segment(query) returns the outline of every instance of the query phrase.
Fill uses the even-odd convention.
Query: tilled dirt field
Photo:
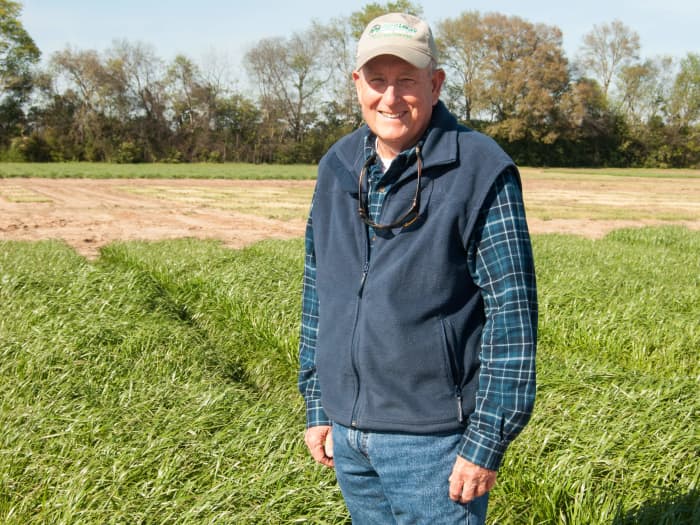
[[[193,187],[216,189],[242,189],[251,185],[271,185],[277,188],[292,185],[303,185],[313,188],[313,182],[263,182],[212,180],[166,180],[14,179],[0,180],[0,190],[15,196],[12,202],[0,197],[0,238],[17,240],[62,239],[82,254],[91,258],[98,255],[100,247],[117,240],[153,240],[190,237],[205,239],[218,239],[232,247],[240,247],[267,238],[287,238],[302,235],[305,222],[302,218],[279,220],[214,206],[201,202],[163,198],[159,195],[164,187],[186,191]],[[132,189],[150,189],[150,192],[140,193]]]
[[[100,247],[117,240],[154,240],[186,237],[217,239],[232,247],[241,247],[259,240],[298,237],[303,235],[306,215],[314,181],[175,180],[133,179],[105,180],[83,179],[0,179],[0,240],[17,240],[62,239],[86,257],[98,257]],[[537,212],[529,214],[528,222],[533,233],[570,233],[594,237],[599,237],[616,228],[643,225],[676,223],[700,230],[700,180],[645,180],[641,188],[632,181],[625,181],[624,192],[618,191],[609,184],[583,186],[575,181],[532,179],[526,177],[523,184],[527,202],[546,207],[550,202],[553,209],[566,208],[567,198],[574,204],[584,198],[595,206],[625,205],[624,199],[628,199],[631,206],[645,210],[640,219],[628,214],[619,219],[594,218]],[[660,221],[648,212],[653,205],[662,209],[685,208],[685,218]],[[660,199],[659,195],[679,195],[677,202]]]

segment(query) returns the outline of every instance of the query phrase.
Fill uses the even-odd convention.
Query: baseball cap
[[[425,21],[413,15],[401,13],[389,13],[376,18],[368,24],[360,38],[357,45],[356,66],[358,70],[369,61],[377,56],[387,54],[396,56],[420,69],[427,68],[432,59],[437,59],[437,50],[430,27]]]

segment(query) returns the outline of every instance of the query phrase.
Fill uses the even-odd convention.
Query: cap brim
[[[427,68],[431,62],[431,57],[420,51],[408,48],[404,46],[383,46],[372,50],[356,58],[356,69],[359,70],[371,60],[382,55],[390,55],[395,56],[409,63],[419,69]]]

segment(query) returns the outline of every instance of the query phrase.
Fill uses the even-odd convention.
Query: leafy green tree
[[[114,42],[111,48],[107,50],[104,64],[108,77],[105,87],[105,101],[113,104],[112,108],[118,112],[120,122],[128,131],[128,142],[134,142],[135,148],[129,145],[129,150],[139,152],[134,160],[154,161],[163,158],[167,155],[170,132],[166,115],[165,75],[164,63],[155,53],[154,47],[139,42],[133,43],[124,40]]]
[[[627,130],[623,120],[619,114],[610,109],[608,102],[597,81],[586,78],[581,78],[573,81],[561,100],[560,107],[562,117],[567,126],[554,146],[557,151],[557,158],[549,160],[551,164],[575,166],[600,166],[621,164],[620,152]]]
[[[75,147],[63,148],[59,156],[77,160],[101,161],[110,159],[113,152],[114,126],[107,123],[108,115],[118,120],[118,107],[107,97],[108,89],[111,80],[99,54],[93,50],[76,51],[68,49],[54,53],[51,57],[49,69],[54,81],[45,83],[45,96],[50,102],[50,107],[45,108],[45,116],[53,120],[53,124],[59,128],[64,137],[61,142],[66,146],[67,137]],[[55,121],[62,116],[72,118],[68,124]],[[51,117],[46,112],[50,110],[56,111]]]
[[[659,141],[665,153],[664,163],[674,167],[700,167],[700,53],[688,53],[680,62],[680,67],[672,86],[668,103],[668,123],[665,129],[665,134]]]
[[[700,125],[700,54],[696,53],[689,53],[680,61],[680,68],[673,83],[670,95],[669,106],[670,120],[680,126],[696,126]]]
[[[408,0],[398,0],[394,1],[389,1],[384,4],[374,2],[366,4],[362,9],[352,13],[349,18],[351,33],[355,40],[359,39],[367,24],[380,15],[395,12],[399,12],[411,14],[419,17],[423,15],[423,9],[420,4],[415,3]]]
[[[10,0],[0,0],[0,88],[3,92],[8,89],[13,89],[17,83],[22,84],[32,65],[36,64],[40,57],[40,51],[19,20],[21,12],[21,4]]]
[[[218,97],[216,101],[215,122],[215,127],[217,135],[217,143],[221,152],[223,161],[250,162],[256,162],[256,146],[258,142],[258,137],[261,115],[260,111],[253,101],[240,94],[233,94],[226,97]]]
[[[69,135],[79,151],[78,158],[84,160],[152,161],[163,158],[167,154],[170,135],[169,125],[165,115],[165,101],[162,63],[148,46],[123,42],[114,42],[113,47],[101,54],[94,50],[76,51],[68,49],[56,53],[51,57],[50,68],[57,81],[52,82],[45,95],[52,103],[55,110],[71,107],[72,122],[70,126]]]
[[[40,60],[40,52],[33,40],[23,27],[19,19],[22,9],[20,3],[9,0],[0,0],[0,144],[7,145],[12,137],[22,134],[25,121],[24,106],[33,87],[31,68]]]
[[[262,137],[279,144],[288,139],[296,143],[301,143],[315,119],[327,85],[331,75],[328,65],[323,59],[325,42],[322,34],[312,26],[309,30],[294,34],[287,38],[264,38],[245,55],[244,62],[249,73],[260,93],[260,102],[264,120]]]
[[[480,112],[486,109],[486,99],[485,94],[487,69],[486,70],[489,51],[484,36],[485,27],[482,15],[476,11],[465,12],[455,19],[447,19],[438,23],[436,27],[437,39],[441,57],[441,63],[447,71],[447,81],[444,87],[444,97],[450,101],[451,109],[460,115],[464,121],[471,122],[473,118],[478,118]]]
[[[568,64],[563,52],[561,31],[556,27],[543,24],[534,24],[519,17],[496,14],[488,14],[483,17],[483,37],[487,51],[483,97],[491,114],[491,123],[487,130],[496,137],[509,142],[534,140],[546,143],[552,143],[558,136],[559,102],[569,83]]]
[[[314,30],[319,33],[325,45],[319,52],[324,53],[323,61],[329,66],[329,81],[326,87],[326,102],[321,112],[321,127],[329,126],[335,129],[351,129],[356,127],[360,124],[362,119],[357,98],[355,86],[350,73],[355,67],[355,48],[357,39],[353,36],[348,17],[332,19],[328,24],[313,23]],[[316,123],[316,129],[319,130],[319,123]],[[335,136],[335,132],[330,132],[331,136]]]
[[[186,160],[210,160],[212,152],[212,145],[210,141],[210,127],[215,111],[217,91],[204,78],[198,65],[183,55],[178,55],[168,67],[165,82],[171,125],[174,129],[175,137],[175,146]]]
[[[652,118],[663,114],[668,98],[668,87],[672,83],[669,73],[672,69],[672,57],[661,57],[654,60],[650,59],[623,67],[620,71],[619,78],[619,87],[618,104],[622,112],[631,124],[635,126],[642,126]]]

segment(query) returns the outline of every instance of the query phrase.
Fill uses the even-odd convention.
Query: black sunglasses
[[[366,176],[367,170],[375,161],[378,156],[374,152],[365,162],[359,176],[358,187],[358,194],[359,205],[358,210],[360,217],[364,223],[373,228],[378,229],[391,229],[400,227],[404,228],[409,226],[415,222],[420,216],[420,193],[422,169],[422,163],[420,151],[420,145],[416,145],[417,181],[415,193],[413,198],[411,207],[405,214],[395,221],[388,224],[382,224],[372,221],[369,215],[367,197],[367,192],[363,192],[363,180]]]

